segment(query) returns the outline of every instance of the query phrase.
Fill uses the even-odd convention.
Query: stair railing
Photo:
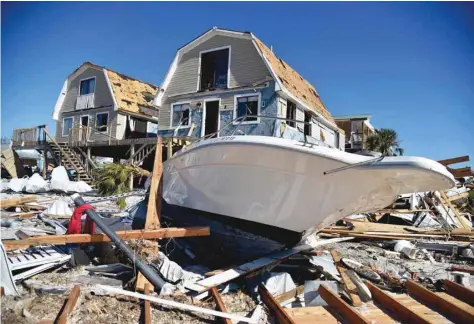
[[[61,156],[65,158],[73,167],[76,172],[78,181],[80,180],[80,176],[79,169],[69,156],[62,148],[58,143],[55,138],[51,136],[47,130],[47,127],[44,127],[44,131],[46,135],[50,138],[51,142],[60,150],[61,154]]]

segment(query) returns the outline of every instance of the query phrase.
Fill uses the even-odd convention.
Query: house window
[[[201,63],[200,70],[200,79],[199,90],[210,90],[228,88],[228,78],[229,60],[230,48],[227,48],[218,50],[201,53],[200,59]]]
[[[259,107],[260,99],[260,94],[258,95],[241,95],[235,97],[235,110],[236,110],[235,114],[236,118],[246,116],[242,123],[254,122],[258,122]],[[236,122],[241,123],[241,119]]]
[[[311,114],[309,111],[305,111],[305,116],[304,123],[305,121],[304,128],[304,135],[309,136],[313,135],[312,134],[312,123],[311,125],[312,118]]]
[[[189,103],[184,103],[180,104],[176,104],[172,105],[172,112],[171,127],[184,126],[189,126],[190,124],[190,107]]]
[[[72,127],[73,122],[73,118],[72,117],[68,117],[63,119],[62,136],[68,136],[69,134],[69,129],[73,128]]]
[[[99,113],[97,114],[96,115],[96,128],[98,131],[106,133],[108,130],[108,120],[109,114],[107,113]]]
[[[95,89],[95,78],[88,78],[90,79],[85,79],[80,81],[80,95],[85,95],[89,94],[94,93]]]
[[[287,110],[286,119],[288,119],[286,124],[292,127],[295,127],[296,111],[296,104],[289,100],[287,100]]]

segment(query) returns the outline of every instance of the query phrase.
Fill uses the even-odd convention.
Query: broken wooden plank
[[[464,162],[468,162],[470,159],[468,155],[464,156],[463,156],[452,158],[436,161],[439,163],[445,166],[446,166],[457,163]]]
[[[258,285],[258,290],[263,303],[270,309],[277,319],[278,323],[283,324],[297,324],[290,315],[284,311],[284,310],[281,306],[270,293],[263,284]]]
[[[420,323],[427,324],[431,323],[427,318],[423,317],[423,315],[413,311],[409,308],[400,303],[400,302],[383,291],[368,281],[365,281],[366,286],[368,287],[372,295],[373,300],[384,307],[392,312],[401,322],[405,323]]]
[[[210,292],[214,299],[216,303],[217,310],[222,312],[227,313],[227,310],[223,301],[217,289],[218,288],[212,287],[210,290]],[[226,318],[222,318],[224,324],[232,324],[232,322],[230,319]]]
[[[286,292],[278,296],[274,297],[277,302],[281,304],[282,303],[288,300],[290,300],[297,297],[299,295],[303,294],[304,292],[304,285],[301,285],[297,287],[296,288]]]
[[[11,250],[25,248],[32,246],[44,244],[65,245],[69,243],[90,243],[109,242],[111,239],[101,232],[96,234],[51,235],[31,238],[23,240],[8,240],[2,241],[6,250]],[[162,228],[154,230],[141,230],[119,231],[115,233],[123,240],[136,239],[152,239],[178,237],[197,236],[205,236],[210,234],[210,230],[209,227],[191,227],[187,228]]]
[[[474,306],[474,290],[470,289],[450,280],[444,280],[443,285],[448,294],[472,306]]]
[[[66,324],[67,322],[68,317],[72,312],[77,302],[78,298],[80,294],[80,287],[81,286],[78,285],[74,286],[71,292],[68,297],[67,301],[60,314],[58,320],[58,324]]]
[[[371,323],[367,320],[358,312],[328,288],[321,284],[318,290],[319,294],[330,307],[331,314],[333,310],[337,313],[333,314],[335,316],[339,315],[340,316],[349,323],[354,324],[367,324]]]
[[[161,181],[163,169],[162,160],[162,137],[158,137],[154,160],[150,190],[148,200],[147,211],[144,229],[147,230],[160,228],[161,201],[162,195],[162,185]],[[143,290],[146,284],[151,284],[143,275],[140,271],[137,276],[135,290]],[[151,253],[158,255],[158,248],[156,246]],[[151,288],[154,289],[153,285]]]
[[[459,199],[466,198],[469,196],[469,192],[464,192],[454,195],[448,197],[448,199],[450,202],[455,201]]]
[[[465,323],[474,323],[474,311],[462,308],[448,300],[434,293],[420,285],[409,279],[405,284],[409,294],[414,296],[418,299],[422,301],[427,306],[435,308],[443,315],[456,322]]]
[[[331,249],[330,252],[333,258],[336,267],[341,277],[343,285],[350,298],[352,302],[352,305],[357,307],[358,306],[362,305],[362,302],[358,294],[356,285],[355,285],[346,273],[344,268],[341,264],[341,257],[338,251],[334,249]]]
[[[457,178],[468,177],[473,175],[472,169],[470,167],[466,167],[454,169],[447,167],[448,171],[453,174],[454,177]]]
[[[0,207],[3,208],[15,207],[23,204],[29,202],[35,202],[37,201],[37,197],[35,196],[31,197],[26,197],[14,198],[10,199],[0,200]]]
[[[113,287],[109,286],[101,285],[96,285],[96,287],[110,293],[115,293],[150,301],[164,306],[174,308],[206,314],[219,317],[226,318],[239,322],[240,321],[248,323],[257,323],[257,320],[250,318],[234,314],[222,312],[187,304],[181,303],[175,301],[169,300],[147,295],[142,294]]]
[[[440,192],[441,196],[448,206],[454,213],[457,219],[461,226],[462,227],[464,227],[465,229],[469,229],[471,228],[464,223],[467,222],[467,218],[463,220],[461,214],[460,216],[459,212],[447,197],[444,191],[441,190]]]
[[[151,307],[150,302],[149,300],[145,300],[144,303],[144,324],[151,324]],[[151,285],[150,283],[146,283],[144,287],[144,294],[148,296],[151,290]]]
[[[298,246],[294,248],[280,251],[268,256],[255,260],[225,271],[210,277],[206,278],[195,283],[185,283],[185,288],[201,293],[211,288],[248,274],[256,271],[260,269],[278,264],[292,255],[299,253],[303,251],[312,249],[319,246],[340,242],[353,239],[350,237],[346,237],[344,238],[336,238],[318,241],[311,246],[307,245]]]

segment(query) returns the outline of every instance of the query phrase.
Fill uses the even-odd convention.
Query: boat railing
[[[233,126],[235,126],[231,133],[225,136],[233,136],[240,131],[241,133],[238,135],[247,135],[239,130],[242,125],[249,125],[243,122],[249,119],[262,118],[268,119],[279,120],[287,122],[292,122],[296,124],[308,125],[312,123],[299,120],[286,118],[282,117],[261,115],[249,115],[247,114],[236,118],[228,122],[221,127],[217,131],[200,137],[195,140],[196,142],[215,137],[219,137],[223,131]],[[304,140],[300,142],[307,144],[316,145],[330,147],[327,144],[303,132],[302,132]],[[299,131],[297,127],[296,126],[296,130]]]

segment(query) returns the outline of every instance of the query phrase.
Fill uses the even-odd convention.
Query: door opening
[[[219,123],[219,106],[220,102],[218,100],[216,101],[209,101],[205,102],[205,112],[204,131],[204,135],[206,135],[214,133],[218,131]],[[217,134],[215,134],[211,137],[217,137]]]
[[[79,134],[81,142],[82,141],[87,141],[88,139],[88,132],[89,116],[87,115],[85,116],[81,116],[80,119],[80,134]]]
[[[89,121],[89,116],[81,116],[81,126],[86,126],[87,128]]]

